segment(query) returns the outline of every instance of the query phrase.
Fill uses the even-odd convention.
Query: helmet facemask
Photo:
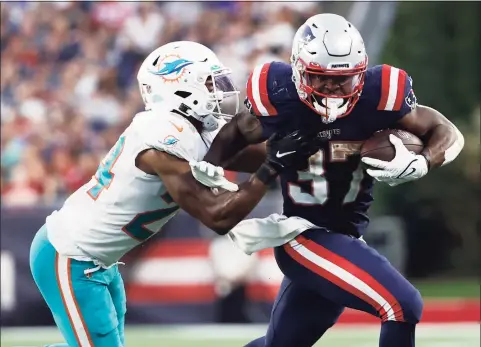
[[[350,68],[348,64],[331,64],[326,68],[311,65],[309,66],[299,59],[295,67],[297,71],[297,75],[299,79],[298,84],[302,94],[301,100],[322,117],[324,123],[330,123],[336,119],[344,117],[350,113],[360,97],[364,83],[365,74],[367,67],[367,57],[366,61],[358,67]]]
[[[209,101],[215,105],[211,112],[212,115],[218,118],[223,117],[221,118],[230,119],[239,111],[239,92],[235,87],[231,75],[231,70],[227,68],[223,68],[215,71],[208,75],[204,83],[209,94]],[[224,110],[229,107],[234,108],[234,112],[228,112]]]
[[[182,99],[179,107],[175,109],[187,117],[192,117],[202,122],[206,131],[210,131],[217,130],[219,118],[229,119],[234,117],[223,110],[223,105],[230,102],[235,105],[233,114],[237,113],[239,109],[239,93],[232,82],[230,69],[218,67],[211,71],[211,66],[198,66],[203,63],[198,63],[195,69],[188,69],[187,74],[191,81],[188,85],[188,88],[182,88],[184,85],[179,85],[174,95]]]

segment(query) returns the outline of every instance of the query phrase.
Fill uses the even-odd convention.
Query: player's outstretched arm
[[[248,181],[240,184],[238,192],[230,192],[224,191],[218,194],[213,193],[212,189],[201,184],[193,177],[189,163],[172,155],[156,150],[149,150],[142,155],[142,160],[159,175],[173,200],[184,210],[192,216],[217,233],[223,235],[250,213],[266,193],[268,185],[261,181],[256,175],[252,175]]]
[[[188,213],[219,234],[224,235],[251,212],[267,191],[268,185],[277,177],[278,173],[287,167],[294,166],[307,162],[308,158],[319,149],[312,139],[295,132],[282,138],[274,134],[267,142],[267,154],[266,159],[259,169],[253,174],[249,180],[239,185],[239,190],[235,192],[224,191],[219,194],[213,193],[211,189],[203,185],[194,178],[191,171],[191,167],[188,162],[166,152],[154,149],[150,149],[142,153],[137,159],[137,166],[146,173],[156,174],[161,178],[173,200]]]
[[[266,148],[263,139],[262,126],[260,120],[247,111],[238,114],[228,123],[221,129],[215,138],[208,152],[204,158],[204,160],[214,165],[223,167],[233,171],[250,172],[255,172],[266,158]]]
[[[425,146],[421,154],[426,157],[430,169],[447,164],[455,159],[462,149],[464,145],[464,137],[452,122],[436,110],[426,106],[419,105],[398,121],[400,127],[416,135],[422,139],[425,144]]]

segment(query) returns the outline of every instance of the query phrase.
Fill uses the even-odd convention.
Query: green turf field
[[[166,327],[153,326],[145,327],[129,327],[126,334],[127,338],[127,347],[241,347],[251,339],[263,334],[265,326],[256,325],[244,326],[218,326],[207,325],[203,326],[188,326]],[[417,331],[417,346],[422,347],[480,347],[479,325],[474,324],[422,324]],[[333,328],[315,347],[376,347],[379,327],[371,325],[367,326],[358,325],[344,325]],[[2,328],[1,339],[1,347],[33,346],[37,347],[47,343],[63,342],[55,328]]]
[[[413,281],[413,283],[417,289],[421,292],[423,298],[469,298],[474,298],[479,299],[480,295],[480,282],[475,279],[458,279],[454,280],[435,280]]]

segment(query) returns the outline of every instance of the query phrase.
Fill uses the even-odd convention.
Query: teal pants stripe
[[[85,274],[85,270],[95,268],[94,262],[79,261],[59,255],[48,239],[46,226],[43,226],[37,233],[32,243],[30,251],[30,265],[33,278],[52,313],[55,321],[64,338],[70,347],[124,347],[124,328],[126,308],[126,299],[123,281],[116,265],[108,269],[101,269],[89,274]]]

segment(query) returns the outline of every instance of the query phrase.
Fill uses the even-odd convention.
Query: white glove
[[[404,145],[401,139],[390,133],[389,140],[394,145],[396,153],[394,159],[389,162],[367,157],[362,158],[362,162],[377,169],[366,169],[367,173],[378,181],[386,183],[393,186],[420,178],[427,174],[428,170],[428,166],[426,158],[421,155],[417,155],[407,149]]]
[[[199,162],[195,161],[190,161],[189,163],[193,177],[199,182],[205,186],[213,188],[221,188],[233,192],[238,191],[238,185],[227,180],[224,176],[224,171],[222,167],[216,166],[204,161]]]

